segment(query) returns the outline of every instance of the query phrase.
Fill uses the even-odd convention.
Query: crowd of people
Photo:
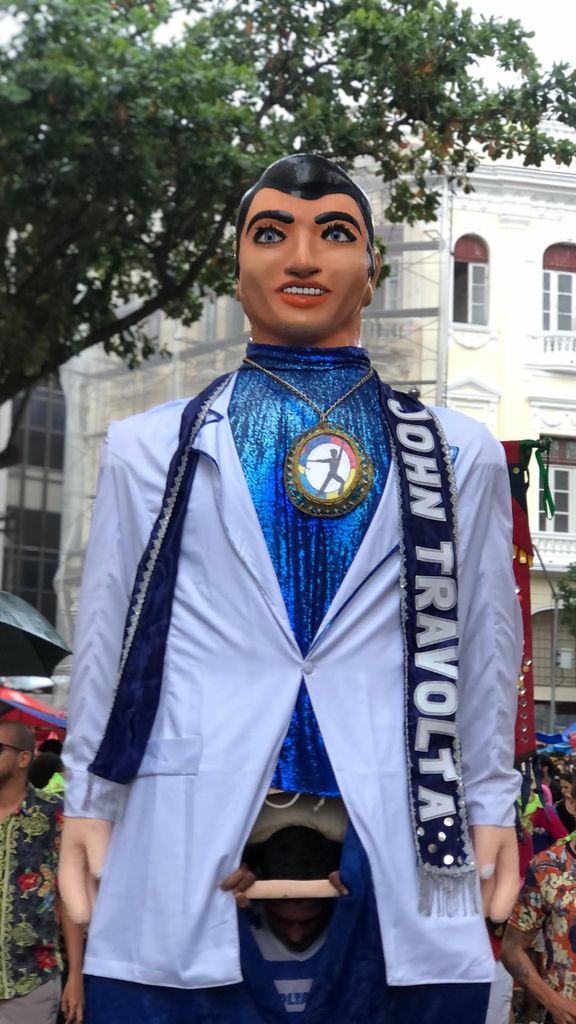
[[[502,964],[507,974],[499,967],[497,977],[501,995],[493,1024],[506,1024],[515,1020],[527,1024],[576,1024],[576,809],[576,775],[571,757],[542,754],[537,758],[530,794],[519,809],[519,842],[522,885],[515,907],[505,929],[501,949]],[[512,999],[512,982],[516,993]]]
[[[0,1013],[2,1024],[81,1024],[83,1016],[82,962],[84,930],[69,920],[59,900],[55,883],[61,822],[64,779],[59,740],[48,740],[35,754],[34,733],[18,722],[0,722],[0,846],[2,898],[9,911],[2,919]],[[572,758],[539,755],[529,797],[519,809],[519,840],[522,888],[508,925],[492,938],[498,966],[486,1024],[576,1024],[576,775]],[[314,980],[322,973],[322,952],[337,900],[333,899],[281,899],[250,902],[239,894],[256,880],[330,878],[337,894],[346,893],[338,878],[342,844],[333,837],[339,833],[325,827],[326,813],[318,818],[321,827],[311,827],[305,808],[291,812],[278,830],[271,829],[246,847],[243,884],[234,883],[248,949],[261,960],[262,987],[273,986],[288,1013],[304,1013]]]
[[[0,721],[0,899],[2,907],[0,918],[0,1021],[4,1024],[55,1024],[58,1018],[67,1024],[81,1024],[83,1017],[83,983],[82,970],[84,929],[70,919],[59,897],[57,886],[57,873],[63,810],[61,795],[63,780],[58,741],[47,741],[48,749],[37,751],[34,731],[18,721]]]

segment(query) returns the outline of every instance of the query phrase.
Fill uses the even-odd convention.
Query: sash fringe
[[[419,912],[424,916],[456,917],[473,915],[480,912],[480,902],[478,884],[475,869],[468,868],[460,875],[448,875],[426,869],[423,865],[419,870],[418,884],[419,894]]]

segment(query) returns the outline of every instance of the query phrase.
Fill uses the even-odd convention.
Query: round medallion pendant
[[[358,441],[338,427],[332,429],[329,424],[323,423],[298,437],[286,456],[284,467],[284,482],[289,498],[296,507],[310,515],[325,517],[334,517],[346,514],[355,508],[364,500],[372,485],[374,473],[372,461]]]

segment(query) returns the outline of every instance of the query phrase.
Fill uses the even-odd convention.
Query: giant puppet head
[[[272,344],[301,344],[323,347],[358,343],[362,309],[371,302],[380,267],[380,255],[374,247],[374,231],[369,201],[366,195],[341,167],[323,157],[297,153],[271,165],[242,199],[237,220],[237,295],[250,321],[254,341]]]

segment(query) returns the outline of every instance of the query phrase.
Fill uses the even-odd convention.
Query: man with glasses
[[[62,800],[36,791],[28,782],[28,772],[34,752],[34,733],[20,722],[0,722],[0,900],[3,910],[0,920],[0,1021],[4,1024],[52,1024],[56,1021],[60,1000],[62,963],[59,948],[56,877],[62,814]],[[62,922],[70,965],[70,978],[64,991],[62,1004],[68,1024],[80,1024],[82,1019],[81,930],[66,918]]]

